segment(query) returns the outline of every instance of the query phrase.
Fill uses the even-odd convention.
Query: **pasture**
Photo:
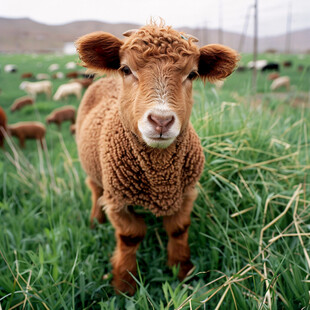
[[[137,253],[139,273],[137,278],[138,288],[134,297],[116,295],[111,285],[110,260],[115,245],[114,232],[110,222],[99,225],[92,231],[89,226],[91,195],[84,182],[85,175],[79,164],[74,137],[69,130],[69,123],[64,123],[60,132],[54,124],[48,125],[46,139],[47,150],[43,151],[36,141],[26,141],[26,148],[22,151],[14,137],[0,151],[0,309],[197,309],[310,309],[310,196],[310,71],[305,68],[310,65],[310,56],[265,54],[259,58],[281,63],[285,60],[291,60],[294,66],[281,69],[280,74],[290,76],[291,88],[288,93],[283,89],[271,93],[269,89],[271,82],[266,79],[268,72],[258,72],[257,96],[253,97],[251,91],[251,71],[236,72],[226,80],[222,89],[218,90],[212,85],[196,81],[194,85],[195,102],[191,120],[201,139],[206,158],[205,169],[198,186],[199,196],[195,203],[189,235],[192,261],[196,268],[182,283],[178,281],[176,268],[170,269],[166,266],[166,247],[167,239],[161,220],[144,211],[149,230]],[[45,118],[53,109],[69,104],[78,107],[79,101],[74,97],[57,102],[39,95],[34,105],[12,113],[8,110],[15,99],[26,94],[19,87],[23,72],[48,73],[49,64],[58,63],[62,72],[72,71],[64,69],[67,62],[79,60],[75,56],[39,55],[0,55],[0,104],[7,113],[8,123],[35,120],[45,123]],[[8,63],[17,64],[18,73],[4,73],[3,68]],[[53,93],[67,79],[53,80]],[[240,62],[246,64],[252,57],[244,54]],[[305,65],[303,70],[297,71],[298,65]]]

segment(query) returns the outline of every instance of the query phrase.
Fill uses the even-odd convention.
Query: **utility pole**
[[[292,3],[291,0],[288,4],[288,12],[287,19],[286,32],[285,49],[286,53],[288,54],[290,53],[291,39],[291,29],[292,11]]]
[[[254,93],[255,94],[256,94],[257,86],[257,70],[256,65],[257,59],[258,41],[258,0],[255,0],[254,9],[254,33],[253,52],[253,62],[254,64],[252,78],[252,89]]]
[[[253,5],[250,5],[248,8],[245,20],[243,31],[241,35],[238,49],[238,52],[242,52],[243,50],[244,41],[246,36],[249,22],[250,14],[253,7]]]

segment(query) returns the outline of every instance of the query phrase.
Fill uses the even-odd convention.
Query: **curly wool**
[[[148,59],[153,58],[153,59],[166,58],[172,59],[176,62],[186,56],[198,54],[198,48],[194,43],[194,39],[191,37],[186,39],[186,35],[175,30],[171,27],[162,25],[159,27],[155,24],[150,24],[141,28],[132,35],[123,45],[120,50],[120,54],[125,50],[130,50],[134,51],[134,57],[139,66],[142,67],[146,64]]]
[[[148,209],[157,216],[165,216],[174,214],[180,207],[184,195],[189,189],[194,187],[200,176],[204,163],[204,157],[198,136],[190,124],[178,137],[174,143],[164,150],[150,147],[143,143],[130,131],[123,126],[120,118],[117,101],[120,87],[119,80],[115,79],[103,78],[91,86],[80,106],[77,122],[77,140],[79,147],[79,156],[84,169],[94,182],[104,189],[103,202],[107,209],[112,207],[117,211],[129,205],[138,205]],[[100,101],[95,100],[99,97]]]

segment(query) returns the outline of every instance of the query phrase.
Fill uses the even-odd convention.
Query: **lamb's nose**
[[[157,132],[162,135],[163,134],[167,132],[173,124],[175,120],[174,116],[172,115],[162,116],[154,114],[150,114],[148,117],[148,121],[151,123],[155,130]]]

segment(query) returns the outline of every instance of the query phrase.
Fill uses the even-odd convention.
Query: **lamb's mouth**
[[[150,139],[156,141],[165,141],[173,139],[173,138],[159,137],[152,137],[148,139]]]
[[[170,145],[172,144],[175,139],[175,137],[166,138],[164,137],[143,137],[143,139],[148,146],[155,148],[162,148],[162,149],[166,148]]]

